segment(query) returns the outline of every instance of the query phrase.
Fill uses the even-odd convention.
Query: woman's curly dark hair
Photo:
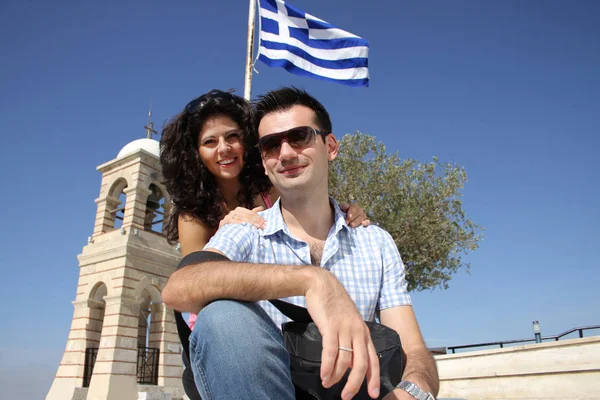
[[[237,196],[240,205],[249,208],[254,208],[254,199],[258,194],[269,190],[271,183],[265,175],[257,145],[256,136],[250,133],[251,106],[245,99],[231,93],[218,90],[211,91],[191,101],[182,112],[172,118],[164,127],[160,143],[160,160],[167,190],[172,198],[173,208],[167,220],[167,240],[173,244],[179,239],[178,218],[182,215],[198,218],[207,225],[216,229],[220,221],[228,213],[224,205],[224,198],[212,174],[204,165],[199,155],[198,146],[199,135],[205,122],[210,118],[221,115],[230,117],[242,130],[242,142],[244,149],[244,166],[239,176],[240,188]]]

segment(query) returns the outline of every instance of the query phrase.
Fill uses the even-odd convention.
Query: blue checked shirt
[[[403,305],[411,305],[411,298],[407,291],[404,266],[397,248],[390,234],[376,226],[352,228],[346,224],[344,214],[335,201],[330,199],[335,211],[334,223],[327,236],[321,260],[321,267],[332,272],[345,288],[365,321],[374,321],[376,311]],[[233,261],[272,264],[295,265],[311,265],[310,249],[308,244],[293,237],[283,219],[279,199],[270,209],[259,213],[267,222],[265,230],[258,229],[250,224],[229,224],[222,227],[205,247],[218,250]],[[267,301],[259,301],[261,305],[279,327],[289,320]],[[305,308],[305,297],[297,296],[281,299]]]

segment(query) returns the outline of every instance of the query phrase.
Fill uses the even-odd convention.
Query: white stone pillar
[[[103,297],[106,303],[106,309],[100,345],[88,393],[87,400],[137,400],[137,336],[139,312],[139,304],[135,299],[121,295]]]
[[[73,301],[74,311],[72,323],[65,351],[54,380],[50,390],[46,396],[46,400],[69,400],[75,398],[76,390],[82,388],[85,364],[85,353],[87,347],[98,347],[100,340],[100,334],[102,327],[101,315],[104,304],[93,300]]]

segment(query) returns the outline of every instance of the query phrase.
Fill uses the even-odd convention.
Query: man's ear
[[[331,133],[326,136],[326,143],[328,155],[328,161],[332,161],[337,157],[339,149],[339,144],[335,136]]]

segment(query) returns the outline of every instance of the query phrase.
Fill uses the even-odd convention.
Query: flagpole
[[[249,7],[248,30],[247,49],[246,66],[245,75],[244,94],[244,98],[249,101],[251,97],[252,71],[253,64],[252,64],[254,41],[255,18],[256,6],[256,0],[249,0]]]

